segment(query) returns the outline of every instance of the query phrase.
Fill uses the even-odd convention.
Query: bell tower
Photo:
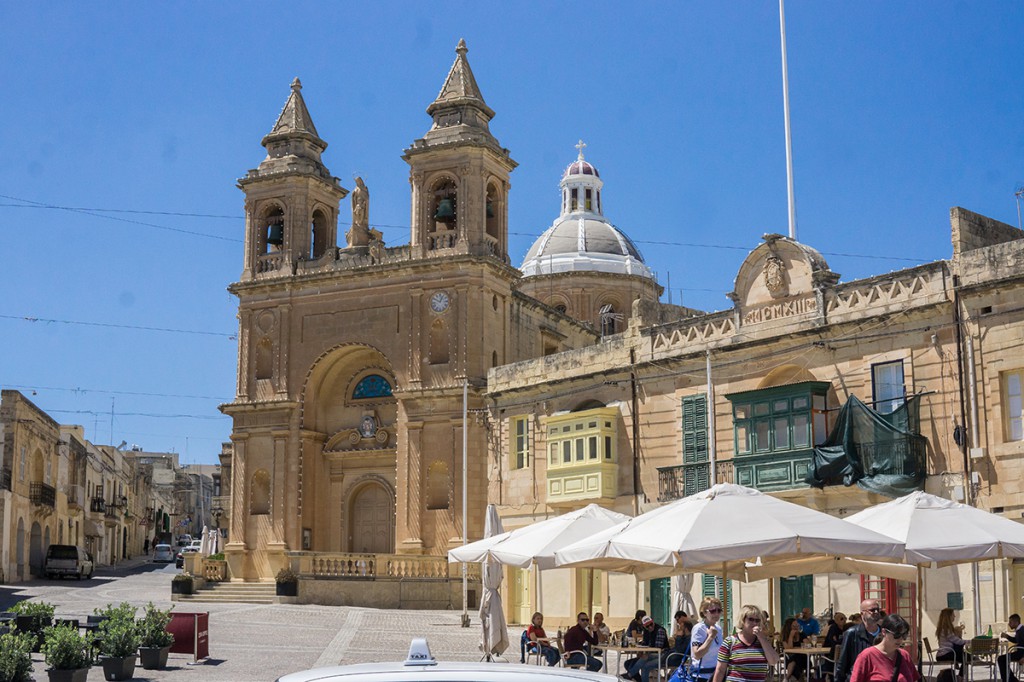
[[[282,270],[294,273],[299,263],[335,257],[337,246],[337,226],[339,203],[348,193],[322,162],[321,155],[328,145],[319,137],[301,93],[302,85],[296,77],[291,85],[291,92],[274,126],[261,142],[268,154],[257,168],[250,170],[236,185],[245,192],[246,231],[244,267],[241,280],[248,281],[268,272],[280,275]]]
[[[466,58],[468,50],[464,40],[460,40],[456,49],[456,59],[437,97],[426,110],[433,120],[430,130],[407,149],[403,157],[411,167],[410,180],[412,191],[411,245],[414,252],[423,257],[446,254],[492,255],[507,263],[509,174],[518,165],[489,131],[489,122],[495,115],[485,102]]]

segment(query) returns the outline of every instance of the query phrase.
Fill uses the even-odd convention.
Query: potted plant
[[[44,632],[43,651],[46,663],[50,666],[47,670],[50,682],[87,682],[88,670],[92,666],[91,649],[91,637],[80,635],[78,629],[68,623],[53,627],[48,627]]]
[[[174,576],[172,580],[171,591],[172,594],[178,594],[189,595],[193,593],[193,577],[188,574],[182,573]]]
[[[31,655],[36,639],[36,634],[14,630],[0,635],[0,682],[32,682],[32,662]]]
[[[100,657],[106,680],[126,680],[132,678],[134,674],[140,640],[138,629],[135,619],[136,608],[125,601],[117,607],[109,605],[104,609],[96,609],[94,614],[107,617],[100,623],[98,630]]]
[[[280,596],[297,597],[298,576],[294,572],[287,568],[283,568],[276,574],[276,595]]]
[[[32,651],[41,651],[44,630],[52,625],[55,606],[46,602],[24,600],[14,605],[10,610],[16,614],[15,625],[19,631],[34,633],[36,640]]]
[[[170,610],[157,609],[151,601],[145,608],[145,614],[138,624],[139,635],[140,639],[139,652],[140,662],[143,668],[148,670],[165,668],[170,648],[174,641],[174,636],[166,629],[171,620]]]

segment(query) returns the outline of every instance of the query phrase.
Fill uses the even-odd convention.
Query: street
[[[480,619],[472,612],[473,625],[467,629],[460,628],[460,611],[384,611],[364,608],[309,605],[269,605],[174,602],[175,612],[209,612],[210,659],[192,666],[190,655],[171,654],[166,670],[150,671],[137,667],[134,679],[176,682],[273,680],[286,673],[327,665],[388,660],[403,661],[412,637],[427,636],[433,655],[443,661],[479,659]],[[0,608],[5,609],[25,598],[38,598],[56,605],[55,617],[84,619],[96,608],[127,601],[140,607],[152,600],[160,608],[170,608],[170,581],[179,570],[171,565],[143,563],[124,569],[106,567],[98,569],[94,579],[79,582],[74,580],[38,581],[0,586]],[[47,679],[41,654],[33,654],[35,680]],[[510,633],[509,659],[518,661],[518,630]],[[89,672],[89,681],[104,680],[102,668],[95,665]]]

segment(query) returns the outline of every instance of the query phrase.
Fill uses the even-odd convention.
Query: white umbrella
[[[220,537],[218,529],[214,528],[209,530],[209,547],[208,547],[210,554],[217,554],[219,550],[219,541]]]
[[[850,523],[887,535],[902,542],[905,547],[903,562],[918,566],[918,622],[923,611],[923,597],[921,568],[929,565],[942,566],[992,559],[1024,557],[1024,525],[997,515],[920,491],[916,491],[901,498],[866,509],[847,518]],[[980,613],[975,609],[975,627],[980,629]]]
[[[606,529],[630,518],[626,515],[611,511],[595,504],[590,504],[584,508],[538,522],[489,538],[485,538],[449,551],[449,561],[478,562],[490,557],[503,564],[526,568],[535,563],[539,569],[555,568],[555,551],[572,543]]]
[[[743,486],[724,483],[659,508],[556,552],[556,565],[590,566],[635,573],[669,570],[674,573],[698,571],[742,575],[748,561],[819,555],[868,557],[894,559],[902,555],[902,544],[894,539],[811,509],[781,500]]]
[[[759,561],[746,565],[744,580],[748,582],[771,578],[812,574],[824,574],[839,573],[872,575],[914,582],[917,576],[916,567],[905,564],[865,560],[846,557],[820,556],[774,561],[763,564]]]
[[[934,564],[938,566],[989,559],[1024,557],[1024,526],[1007,518],[923,492],[918,491],[897,499],[869,508],[847,518],[848,522],[898,540],[905,545],[905,553],[902,559],[906,564],[923,565]]]
[[[449,562],[480,562],[489,557],[503,564],[524,568],[545,569],[555,568],[555,551],[574,542],[629,519],[627,515],[611,511],[595,504],[590,504],[583,508],[506,532],[492,538],[485,538],[449,551]],[[543,611],[540,572],[536,572],[537,609]]]
[[[480,615],[483,633],[483,650],[486,658],[490,660],[492,654],[500,656],[508,647],[507,628],[499,591],[502,580],[502,565],[488,556],[482,563],[481,572],[482,576],[483,592],[480,608]],[[502,533],[502,525],[495,506],[491,503],[487,508],[485,523],[485,539]]]

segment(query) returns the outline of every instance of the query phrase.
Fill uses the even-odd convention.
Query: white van
[[[44,567],[44,573],[47,578],[57,578],[67,576],[73,576],[77,579],[88,578],[92,576],[94,571],[94,562],[92,556],[83,549],[74,545],[67,545],[51,544],[47,550]]]

